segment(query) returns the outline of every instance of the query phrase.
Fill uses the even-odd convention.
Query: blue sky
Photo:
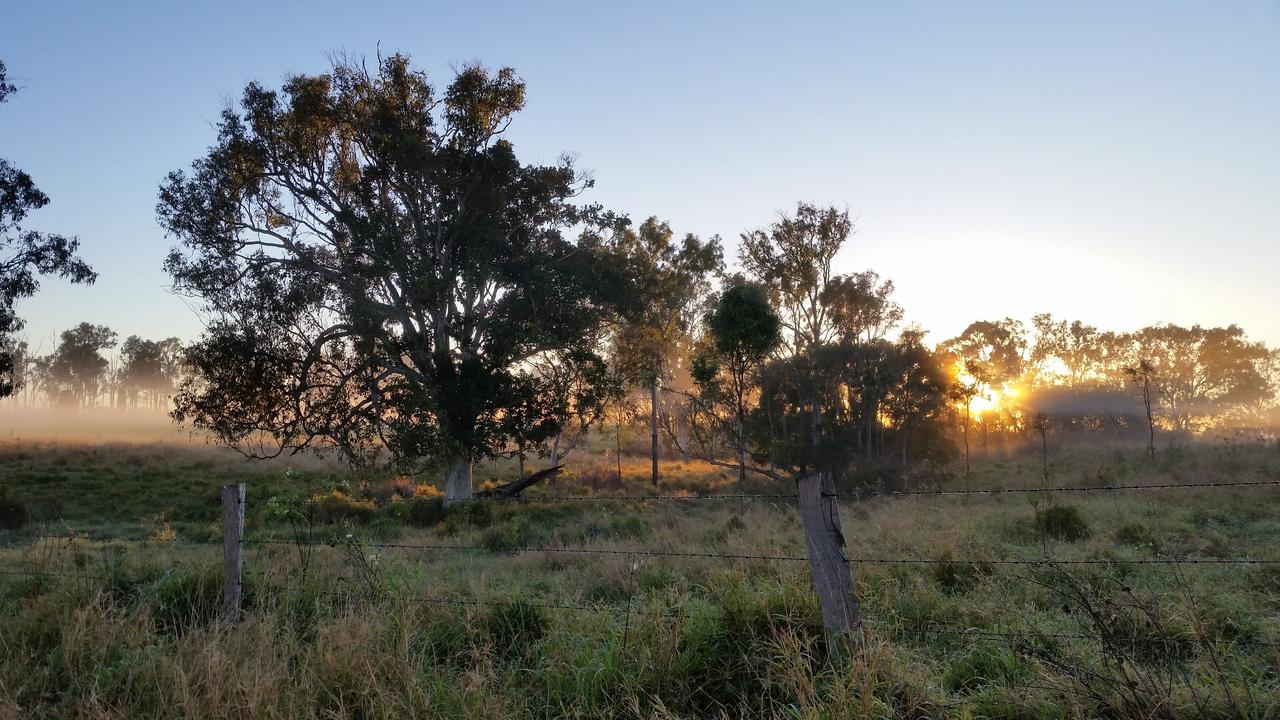
[[[78,235],[102,279],[89,289],[48,282],[40,295],[20,305],[32,343],[48,352],[57,331],[82,320],[108,324],[124,335],[194,337],[200,319],[169,291],[160,263],[171,244],[153,219],[157,185],[168,171],[185,167],[212,142],[218,111],[252,79],[276,86],[287,73],[324,71],[328,52],[405,52],[445,84],[451,66],[473,59],[516,68],[529,84],[529,103],[510,133],[526,161],[549,161],[568,150],[598,179],[589,199],[640,218],[656,213],[682,232],[722,235],[733,248],[740,232],[766,223],[800,200],[849,206],[861,229],[839,260],[844,271],[872,268],[895,281],[908,318],[930,328],[934,342],[955,334],[972,320],[1045,312],[1125,330],[1156,322],[1240,324],[1255,338],[1280,346],[1280,241],[1280,5],[1274,2],[835,3],[655,2],[419,3],[27,2],[4,10],[0,54],[22,91],[0,108],[0,154],[32,174],[54,202],[29,218],[29,227]]]

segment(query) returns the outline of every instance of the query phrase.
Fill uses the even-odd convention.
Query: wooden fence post
[[[224,569],[224,586],[222,615],[224,620],[231,622],[239,621],[241,614],[243,555],[243,540],[245,484],[239,484],[223,486],[220,493],[222,510]]]
[[[819,598],[826,636],[833,653],[843,646],[851,647],[859,640],[855,634],[861,627],[862,621],[859,604],[854,592],[852,573],[845,551],[845,542],[841,527],[833,477],[829,472],[818,472],[797,479],[797,499],[814,585]]]

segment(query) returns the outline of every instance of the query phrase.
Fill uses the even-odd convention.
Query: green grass
[[[528,546],[760,555],[804,555],[799,521],[787,504],[755,501],[477,503],[450,514],[419,512],[412,500],[380,502],[378,484],[354,485],[338,466],[314,461],[244,464],[210,447],[5,446],[0,463],[6,487],[63,540],[35,539],[33,527],[5,534],[0,567],[64,573],[53,577],[4,576],[0,592],[0,716],[39,717],[680,717],[1277,717],[1280,658],[1280,639],[1280,566],[1131,564],[1136,558],[1280,558],[1280,488],[1183,489],[1059,495],[1034,507],[1024,495],[881,498],[842,503],[841,514],[851,559],[935,558],[945,564],[855,563],[855,578],[867,621],[863,647],[851,657],[828,654],[805,562],[520,551]],[[293,538],[292,528],[266,509],[269,498],[304,497],[339,486],[374,510],[309,529],[319,546],[248,545],[245,619],[233,627],[217,622],[221,547],[197,542],[217,538],[216,488],[234,480],[248,483],[248,539]],[[1134,452],[1107,447],[1061,450],[1054,454],[1052,484],[1081,485],[1275,479],[1280,455],[1274,445],[1233,448],[1205,444],[1148,467]],[[1037,454],[982,458],[967,481],[943,470],[922,483],[946,487],[1020,487],[1041,483]],[[652,493],[640,472],[604,489],[578,471],[541,494]],[[732,491],[736,480],[694,471],[669,486]],[[1055,567],[981,562],[1045,557],[1109,562]],[[375,546],[451,544],[478,548],[463,552]],[[97,538],[168,537],[175,541],[85,540],[77,532]],[[1104,632],[1119,640],[1109,643],[1066,637]],[[588,470],[604,461],[579,458]]]

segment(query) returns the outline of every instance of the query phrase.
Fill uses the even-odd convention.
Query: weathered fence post
[[[239,484],[223,486],[220,493],[222,510],[224,569],[224,584],[222,617],[230,623],[240,620],[242,595],[243,540],[245,484]]]
[[[816,472],[797,479],[797,499],[814,585],[819,598],[827,641],[833,652],[846,644],[850,647],[859,640],[854,633],[860,629],[862,621],[859,604],[854,591],[852,574],[845,551],[845,543],[841,528],[833,476],[828,472]]]

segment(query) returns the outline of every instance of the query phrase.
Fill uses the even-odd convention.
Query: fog
[[[164,411],[146,410],[115,410],[107,408],[67,409],[0,406],[0,437],[7,441],[41,441],[115,443],[157,443],[206,445],[208,438],[205,434],[177,424]]]

